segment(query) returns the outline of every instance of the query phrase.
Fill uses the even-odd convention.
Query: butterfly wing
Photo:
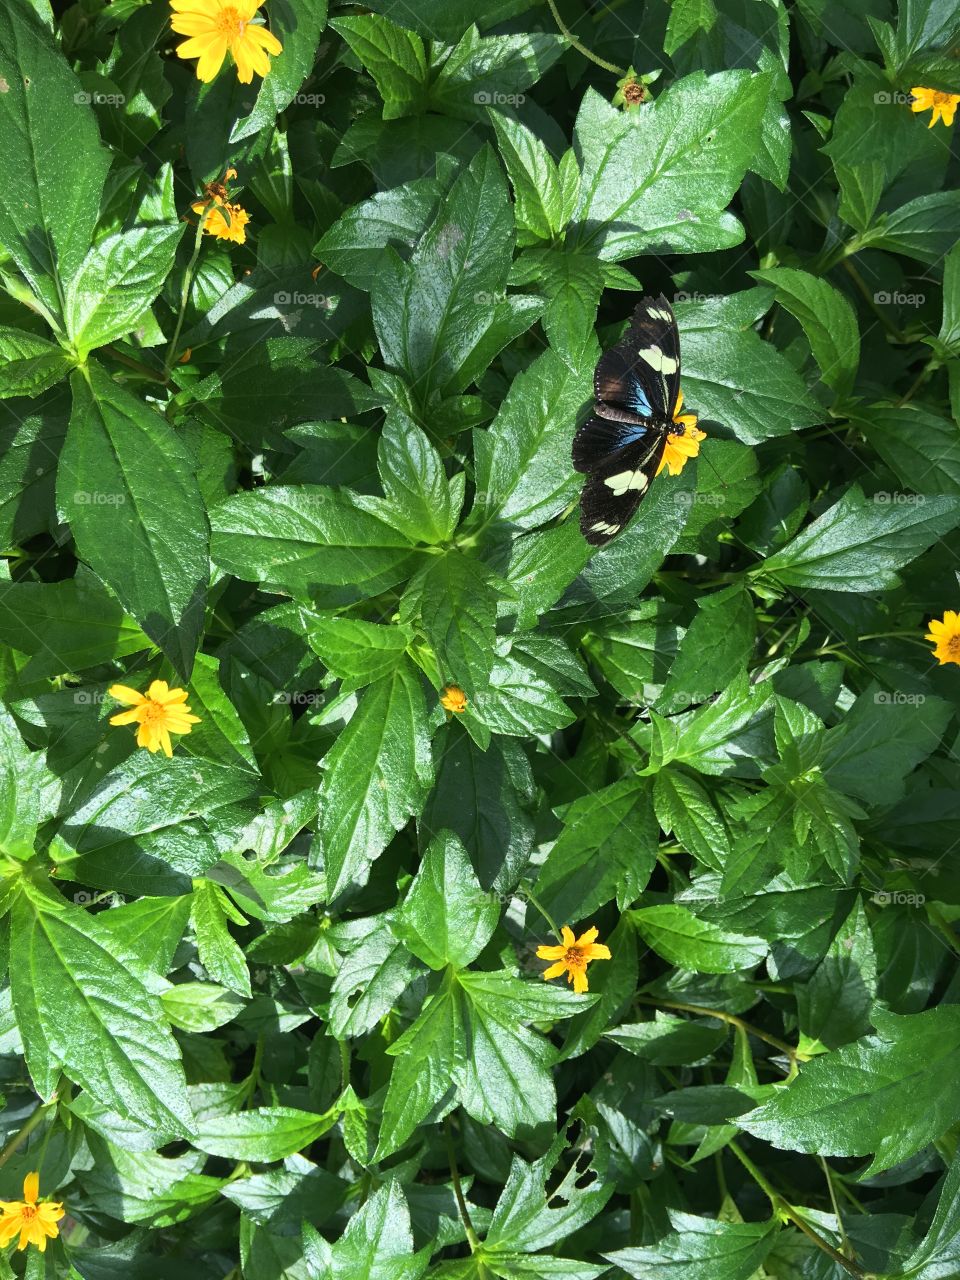
[[[592,416],[579,428],[573,443],[573,459],[576,470],[589,474],[580,498],[580,526],[584,537],[591,545],[602,546],[623,529],[633,516],[646,493],[659,465],[666,441],[667,429],[655,426],[646,427]]]
[[[676,405],[680,382],[679,336],[673,312],[663,295],[657,298],[644,297],[634,310],[629,327],[621,341],[602,356],[596,367],[594,382],[598,415],[635,422],[638,417],[664,421],[670,420]]]

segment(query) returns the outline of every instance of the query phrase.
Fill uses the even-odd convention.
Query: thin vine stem
[[[627,70],[605,60],[594,53],[581,43],[566,26],[562,19],[556,6],[555,0],[547,0],[553,17],[562,35],[570,45],[585,57],[603,69],[621,76],[627,75]]]
[[[204,224],[206,220],[207,212],[205,208],[199,217],[193,250],[184,275],[179,311],[176,326],[167,353],[164,364],[164,380],[168,380],[171,367],[176,357],[177,346],[181,334],[195,270],[200,251]]]
[[[795,1072],[796,1064],[800,1061],[807,1061],[808,1057],[790,1044],[767,1033],[738,1017],[725,1011],[711,1009],[706,1007],[643,996],[635,997],[639,1002],[652,1006],[686,1012],[697,1015],[712,1017],[737,1027],[787,1054]]]
[[[770,1201],[772,1210],[776,1216],[790,1221],[820,1249],[827,1254],[850,1274],[862,1280],[867,1280],[869,1274],[855,1261],[845,1256],[809,1225],[798,1210],[775,1189],[766,1177],[745,1154],[734,1139],[728,1145],[730,1151],[740,1162]]]

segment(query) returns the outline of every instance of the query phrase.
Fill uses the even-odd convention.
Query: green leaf
[[[513,221],[504,178],[492,149],[484,147],[453,185],[437,217],[405,265],[393,254],[370,295],[374,324],[385,363],[406,375],[420,404],[426,405],[432,393],[448,394],[463,389],[473,377],[468,361],[489,334],[496,319],[511,309],[503,295],[513,249]],[[484,368],[496,349],[485,351]]]
[[[656,864],[658,834],[653,813],[650,783],[644,779],[622,779],[572,802],[563,814],[564,826],[541,868],[536,885],[537,898],[558,922],[568,924],[591,917],[600,907],[615,897],[620,901],[633,901],[644,890]]]
[[[422,811],[419,826],[420,846],[424,848],[435,832],[446,829],[455,833],[464,844],[482,887],[502,891],[514,887],[526,863],[534,838],[532,814],[535,806],[535,786],[529,762],[521,744],[506,737],[494,737],[486,751],[477,746],[460,724],[453,722],[439,732],[434,742],[437,765],[436,783]]]
[[[314,850],[322,859],[331,900],[350,885],[365,883],[371,865],[399,829],[422,808],[433,774],[424,698],[419,674],[409,661],[404,661],[390,674],[371,684],[362,696],[358,708],[324,760],[320,794],[321,816]]]
[[[294,487],[274,486],[234,495],[211,512],[212,540],[210,554],[217,565],[249,581],[261,581],[308,597],[315,584],[348,585],[395,575],[412,550],[407,539],[378,516],[364,509],[355,495],[317,485]]]
[[[451,488],[440,456],[425,434],[412,419],[397,408],[391,408],[387,414],[378,450],[378,470],[390,508],[389,521],[413,542],[442,543],[452,538],[462,501],[462,487],[458,502],[453,501]]]
[[[199,1120],[191,1140],[198,1149],[209,1154],[235,1160],[269,1162],[283,1159],[308,1147],[330,1129],[336,1121],[336,1113],[317,1114],[286,1106],[263,1106],[246,1111],[218,1116],[208,1115]]]
[[[752,1280],[776,1241],[780,1227],[777,1219],[755,1223],[720,1221],[669,1209],[672,1231],[665,1235],[654,1245],[622,1249],[603,1255],[629,1275],[647,1280],[671,1280],[681,1276],[686,1280],[713,1280],[722,1274],[723,1280]]]
[[[591,391],[593,369],[600,352],[591,339],[584,343],[575,370],[551,350],[544,352],[525,371],[516,377],[491,427],[473,432],[476,463],[474,508],[470,517],[470,526],[481,520],[484,527],[497,518],[523,530],[541,525],[561,512],[575,496],[580,482],[569,460],[578,411]]]
[[[907,776],[936,748],[953,712],[945,701],[929,695],[899,695],[883,692],[874,686],[865,691],[854,703],[841,723],[825,732],[822,771],[832,786],[871,805],[886,806],[897,801],[904,793]]]
[[[562,1178],[557,1181],[552,1176],[563,1149],[561,1135],[545,1156],[529,1164],[518,1155],[513,1156],[509,1174],[491,1220],[485,1242],[485,1249],[529,1253],[546,1248],[567,1237],[594,1219],[608,1202],[614,1185],[598,1176],[588,1177],[588,1169],[580,1169],[581,1161],[574,1160]]]
[[[955,1163],[950,1169],[942,1184],[938,1205],[929,1229],[923,1241],[904,1264],[903,1276],[909,1280],[947,1280],[960,1264],[960,1166]]]
[[[430,86],[430,106],[450,116],[486,121],[490,107],[516,106],[524,101],[524,90],[535,84],[564,51],[564,40],[558,33],[528,32],[482,37],[471,24],[454,47],[441,57]]]
[[[517,118],[499,110],[490,109],[489,115],[497,137],[497,143],[513,189],[518,245],[523,246],[549,240],[564,229],[570,215],[566,206],[559,168],[543,142]]]
[[[822,380],[843,396],[851,391],[858,367],[860,352],[860,337],[855,313],[847,298],[825,279],[794,268],[768,268],[750,272],[754,278],[774,286],[777,301],[801,323],[821,372]]]
[[[806,1036],[832,1049],[854,1040],[867,1033],[870,1026],[870,1008],[876,996],[877,967],[872,938],[863,904],[858,900],[808,983],[798,991],[798,1013],[800,1030]]]
[[[896,570],[904,567],[960,522],[960,500],[952,496],[929,497],[921,504],[891,506],[865,498],[859,486],[853,485],[834,506],[828,509],[782,549],[763,562],[762,573],[785,587],[872,593],[898,584]]]
[[[269,128],[278,114],[290,105],[315,66],[321,34],[327,20],[328,0],[273,0],[269,9],[270,28],[283,45],[283,52],[271,59],[270,73],[261,82],[256,101],[250,114],[234,123],[229,141],[234,144]]]
[[[590,89],[584,97],[576,124],[575,145],[581,160],[581,191],[571,243],[589,249],[606,262],[648,253],[707,252],[736,245],[743,239],[743,228],[726,210],[758,148],[760,123],[770,88],[769,76],[734,69],[708,76],[699,71],[676,82],[655,101],[623,114]]]
[[[431,996],[416,1020],[389,1048],[389,1053],[396,1057],[383,1107],[383,1118],[375,1159],[380,1160],[399,1149],[428,1115],[438,1120],[453,1108],[456,1081],[462,1078],[467,1059],[467,1047],[462,994],[452,971],[448,971],[439,990]]]
[[[766,705],[773,690],[762,685],[751,685],[745,676],[739,676],[711,703],[666,720],[651,712],[650,752],[651,762],[648,771],[655,772],[675,760],[706,774],[723,774],[736,771],[744,762],[744,756],[749,757],[752,767],[747,770],[749,776],[755,771],[757,720],[770,710]],[[648,736],[641,730],[633,733],[635,739]]]
[[[350,1219],[342,1235],[331,1247],[315,1233],[307,1238],[316,1241],[316,1261],[310,1275],[320,1280],[419,1280],[429,1265],[429,1250],[415,1252],[409,1207],[399,1183],[392,1179],[372,1194]]]
[[[222,890],[208,879],[195,884],[192,900],[191,916],[201,962],[213,980],[248,998],[252,995],[248,968],[241,948],[231,935],[227,926],[228,919],[243,924],[245,918],[232,907]]]
[[[61,348],[43,337],[18,329],[0,326],[0,399],[22,396],[34,397],[49,389],[65,378],[72,365],[70,358]]]
[[[494,647],[498,581],[480,561],[454,548],[430,560],[420,574],[411,581],[401,605],[400,617],[406,624],[416,620],[434,651],[441,682],[458,684],[472,700],[488,682],[495,658]]]
[[[658,1011],[652,1021],[622,1025],[606,1033],[608,1038],[631,1054],[657,1065],[672,1066],[694,1062],[709,1056],[726,1040],[727,1030],[722,1024],[704,1019],[694,1020]]]
[[[356,689],[391,674],[401,662],[412,638],[412,631],[407,627],[395,624],[388,625],[367,622],[344,615],[313,613],[308,616],[306,639],[330,671],[343,682],[342,688],[349,690]]]
[[[742,442],[752,445],[823,421],[823,411],[815,404],[792,365],[770,344],[764,342],[752,329],[756,320],[767,308],[764,292],[759,289],[699,303],[685,301],[676,305],[675,311],[681,335],[682,381],[685,403],[703,419],[724,423]],[[709,421],[701,423],[709,435]]]
[[[19,960],[11,973],[14,1007],[31,1075],[41,1096],[48,1097],[56,1086],[60,1071],[123,1116],[140,1120],[171,1138],[187,1136],[194,1127],[178,1050],[156,994],[145,985],[123,949],[119,948],[93,916],[59,901],[24,880],[24,891],[14,907],[11,941]]]
[[[768,952],[768,944],[761,938],[727,931],[697,917],[685,907],[672,903],[636,909],[629,913],[642,938],[661,956],[679,967],[702,973],[729,973],[752,968],[761,963]]]
[[[163,1010],[173,1026],[181,1030],[197,1033],[212,1031],[234,1019],[244,1007],[243,1000],[231,991],[215,983],[201,982],[177,983],[162,993]]]
[[[700,31],[709,32],[713,27],[717,19],[717,11],[713,0],[673,0],[671,7],[664,45],[664,50],[671,59],[677,50]]]
[[[960,350],[960,245],[953,248],[945,257],[943,267],[943,310],[941,328],[938,336],[940,341],[955,354]]]
[[[81,569],[75,577],[58,582],[0,582],[0,642],[31,656],[24,673],[31,677],[52,676],[67,672],[80,672],[109,661],[143,651],[150,647],[149,639],[89,571]],[[91,698],[85,691],[77,690],[76,698],[81,705]]]
[[[877,230],[868,233],[870,247],[898,253],[927,264],[940,263],[955,243],[957,222],[960,215],[960,192],[952,190],[921,195],[881,219]]]
[[[436,179],[427,176],[375,194],[368,199],[348,208],[326,232],[316,246],[315,253],[335,273],[357,287],[370,292],[374,287],[387,246],[412,248],[434,217],[441,194],[441,187]]]
[[[756,620],[751,596],[743,584],[736,584],[698,600],[698,611],[684,636],[658,705],[660,709],[677,710],[706,700],[709,696],[726,688],[735,676],[745,671],[753,652],[756,636]]]
[[[730,838],[722,817],[713,803],[708,792],[699,781],[682,770],[668,766],[655,774],[653,798],[657,819],[664,833],[673,835],[677,841],[704,865],[714,870],[722,871],[730,852]]]
[[[68,337],[81,360],[93,349],[115,341],[135,329],[159,294],[173,266],[178,244],[186,228],[182,221],[175,220],[136,226],[112,233],[95,243],[67,285],[65,305],[65,323]],[[166,179],[172,185],[172,175]]]
[[[22,860],[33,856],[38,826],[52,815],[56,802],[57,780],[47,767],[42,752],[30,750],[20,734],[15,721],[5,707],[0,706],[0,852]]]
[[[335,1038],[342,1039],[362,1035],[372,1029],[378,1021],[387,1015],[397,1000],[422,970],[393,931],[392,918],[377,915],[363,922],[365,933],[359,940],[351,939],[350,948],[339,962],[333,984],[330,1008],[330,1028]]]
[[[200,633],[209,570],[207,522],[195,476],[195,461],[160,414],[113,381],[99,365],[93,363],[71,377],[74,405],[57,479],[57,500],[73,534],[79,553],[185,678],[189,676]]]
[[[232,815],[231,807],[252,798],[257,781],[249,771],[176,754],[171,761],[140,748],[117,767],[94,781],[87,794],[76,797],[57,836],[64,846],[60,859],[67,865],[76,858],[75,872],[81,881],[144,893],[189,892],[191,885],[188,877],[202,875],[217,862],[219,851],[216,835],[224,834],[246,809]],[[118,733],[131,730],[111,729]]]
[[[429,845],[397,919],[398,932],[410,950],[433,969],[442,969],[448,964],[458,969],[466,967],[483,949],[495,929],[500,913],[499,896],[482,889],[461,841],[451,832],[440,832]]]
[[[424,108],[429,78],[426,52],[423,40],[412,32],[375,13],[334,18],[329,24],[342,35],[367,71],[371,74],[383,99],[383,119],[389,120],[418,112]]]
[[[876,492],[873,496],[873,502],[921,508],[925,505],[925,495],[937,494],[956,495],[960,486],[960,440],[954,422],[919,405],[873,405],[853,412],[850,417],[875,451],[909,492],[905,493]]]
[[[54,318],[62,315],[64,284],[76,274],[92,241],[110,156],[100,143],[94,112],[81,84],[57,46],[52,33],[29,6],[17,0],[0,10],[0,79],[7,87],[0,95],[0,123],[6,142],[0,155],[0,242],[13,258],[33,290]]]
[[[815,1153],[822,1155],[875,1156],[866,1173],[873,1174],[899,1163],[939,1137],[960,1119],[958,1064],[960,1045],[960,1007],[947,1005],[904,1016],[875,1010],[872,1018],[877,1032],[804,1065],[798,1079],[761,1107],[738,1120],[740,1127],[782,1149]]]

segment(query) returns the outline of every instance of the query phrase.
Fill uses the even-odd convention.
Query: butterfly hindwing
[[[645,297],[635,308],[629,327],[621,341],[602,356],[596,367],[594,382],[598,414],[616,418],[622,413],[662,420],[671,418],[676,402],[680,380],[679,336],[674,316],[667,300],[662,295],[656,299]]]
[[[648,429],[594,417],[588,420],[578,432],[574,442],[574,466],[590,474],[581,494],[580,529],[588,542],[597,546],[603,545],[623,529],[633,516],[646,493],[659,466],[666,440],[666,430]],[[614,444],[612,449],[604,450],[605,444]]]
[[[657,472],[673,422],[680,381],[679,335],[670,305],[662,295],[657,298],[644,297],[636,307],[624,337],[598,360],[594,377],[596,402],[593,415],[576,431],[572,451],[574,468],[589,475],[581,495],[581,531],[591,545],[602,546],[622,530],[633,516]]]

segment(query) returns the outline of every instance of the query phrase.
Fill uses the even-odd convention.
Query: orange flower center
[[[217,28],[219,33],[230,40],[243,38],[247,24],[235,7],[227,6],[222,9],[217,18]]]
[[[933,91],[932,96],[933,103],[937,105],[949,105],[955,96],[943,91]]]
[[[20,1212],[21,1219],[25,1222],[31,1222],[37,1213],[37,1206],[33,1204],[23,1203]]]
[[[163,704],[148,699],[140,708],[141,722],[145,724],[154,724],[158,722],[164,722],[166,718],[166,709]]]
[[[582,949],[576,946],[571,946],[566,951],[564,957],[564,963],[568,968],[585,970],[587,962]]]
[[[946,643],[946,649],[949,655],[956,660],[960,660],[960,633],[954,633]]]

